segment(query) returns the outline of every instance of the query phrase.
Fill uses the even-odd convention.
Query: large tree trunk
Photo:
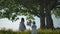
[[[47,6],[46,11],[46,19],[47,27],[46,25],[47,29],[53,29],[54,28],[53,23],[52,16],[51,18],[51,13],[50,6]]]
[[[40,12],[40,27],[41,29],[45,29],[45,17],[44,8],[43,4],[39,6],[41,6],[40,9],[41,7]]]
[[[45,29],[45,15],[44,12],[41,16],[40,14],[40,27],[41,29]]]

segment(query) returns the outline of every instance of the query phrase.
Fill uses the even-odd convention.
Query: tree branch
[[[32,10],[28,10],[29,13],[30,11],[30,13],[35,15],[39,17],[40,17],[40,15],[34,11]]]

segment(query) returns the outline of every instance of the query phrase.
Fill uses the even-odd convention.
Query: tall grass
[[[0,30],[0,34],[31,34],[31,30],[27,30],[23,32],[18,31],[6,30]],[[37,34],[60,34],[60,30],[42,30],[38,29],[37,32]]]

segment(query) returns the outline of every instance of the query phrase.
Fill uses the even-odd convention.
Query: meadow
[[[23,32],[18,31],[6,30],[0,30],[0,34],[31,34],[31,30],[27,30]],[[37,32],[37,34],[60,34],[60,30],[45,30],[47,29],[43,30],[38,29]]]

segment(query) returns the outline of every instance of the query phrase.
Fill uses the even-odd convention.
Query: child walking
[[[35,21],[33,21],[32,30],[32,34],[37,34],[36,28],[37,28],[35,24]]]

